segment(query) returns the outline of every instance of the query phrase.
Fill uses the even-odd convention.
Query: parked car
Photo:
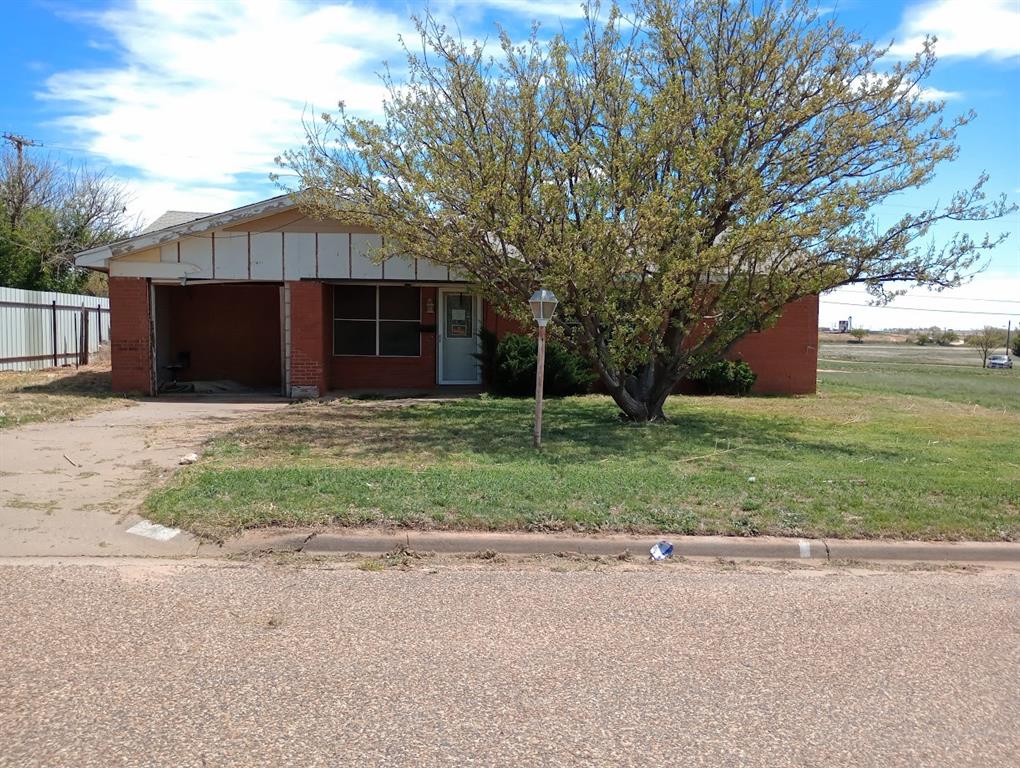
[[[990,355],[987,361],[987,368],[1006,368],[1010,369],[1013,368],[1013,360],[1007,355]]]

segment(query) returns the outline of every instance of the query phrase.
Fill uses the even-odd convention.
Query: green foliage
[[[559,296],[563,343],[586,357],[624,413],[634,420],[664,419],[663,404],[678,380],[719,359],[747,332],[772,326],[788,302],[847,284],[865,284],[876,295],[892,280],[934,287],[956,286],[1002,237],[950,236],[933,245],[930,232],[941,223],[988,220],[1016,210],[1005,199],[985,200],[985,176],[944,203],[880,221],[872,213],[887,200],[929,183],[942,163],[956,157],[955,132],[972,118],[941,119],[946,103],[925,98],[923,86],[935,67],[934,42],[926,40],[915,58],[891,64],[884,51],[818,13],[812,0],[764,0],[760,2],[635,0],[625,14],[590,3],[579,39],[533,34],[522,42],[501,34],[502,55],[489,57],[482,42],[464,42],[430,16],[418,21],[420,39],[408,44],[400,78],[383,75],[388,94],[382,120],[361,119],[341,110],[310,127],[307,145],[280,160],[298,179],[301,206],[313,216],[338,217],[371,227],[386,236],[379,257],[400,253],[442,263],[475,280],[498,311],[528,323],[526,298],[541,285]]]
[[[855,328],[850,331],[850,334],[854,339],[857,343],[863,343],[863,340],[869,333],[867,329],[859,328]]]
[[[959,335],[951,329],[944,329],[939,333],[935,339],[935,342],[940,346],[950,346],[959,340]]]
[[[991,326],[985,326],[984,328],[969,335],[966,340],[966,344],[975,348],[982,359],[982,367],[987,366],[987,359],[996,349],[1005,345],[1007,333],[1006,329],[1002,329]]]
[[[1020,328],[1018,328],[1015,336],[1012,343],[1012,352],[1014,356],[1020,357]]]
[[[959,335],[951,329],[941,329],[937,326],[933,326],[928,329],[920,331],[914,336],[914,342],[920,346],[936,345],[941,346],[949,346],[959,340]]]
[[[73,258],[76,252],[119,239],[129,234],[131,229],[126,216],[126,191],[120,183],[100,172],[92,172],[85,168],[70,169],[47,159],[37,160],[29,156],[17,157],[12,151],[0,152],[0,285],[24,289],[73,293],[106,293],[106,279],[96,279],[96,274],[75,266]]]
[[[691,380],[697,383],[699,389],[703,394],[744,396],[750,393],[757,376],[746,362],[722,360],[712,364],[693,376]]]
[[[535,394],[537,358],[537,341],[531,337],[515,334],[508,334],[492,347],[491,356],[486,353],[486,345],[492,345],[495,338],[490,332],[488,342],[483,335],[483,352],[479,356],[482,361],[486,379],[494,393],[508,396],[529,397]],[[544,393],[551,397],[581,394],[588,392],[595,376],[585,359],[569,351],[556,342],[549,341],[546,348],[545,377]]]

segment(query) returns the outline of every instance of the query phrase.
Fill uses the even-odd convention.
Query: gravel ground
[[[590,564],[457,566],[438,561],[417,561],[409,570],[361,571],[350,565],[112,561],[102,565],[0,565],[0,764],[7,766],[146,766],[531,765],[962,766],[1017,765],[1020,743],[1020,573],[1007,571],[956,573],[809,568],[788,570],[682,564],[594,567]]]

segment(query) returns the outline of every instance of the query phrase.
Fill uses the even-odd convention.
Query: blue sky
[[[420,2],[294,3],[163,0],[151,2],[66,2],[62,0],[9,0],[4,4],[5,44],[0,50],[0,131],[16,132],[43,143],[43,151],[104,168],[128,182],[134,197],[134,213],[147,222],[168,208],[215,212],[277,193],[267,179],[274,155],[301,142],[303,109],[329,110],[341,99],[362,114],[377,114],[382,94],[376,75],[383,61],[400,62],[398,35],[413,32],[408,16],[424,8]],[[928,189],[878,211],[881,221],[969,185],[983,169],[991,174],[988,192],[1020,200],[1020,0],[930,0],[902,3],[879,0],[842,0],[824,5],[846,25],[881,43],[895,42],[892,55],[908,55],[926,32],[939,35],[939,65],[928,87],[947,100],[950,114],[973,109],[979,116],[960,136],[961,154]],[[865,295],[853,287],[823,299],[822,322],[829,323],[852,314],[856,323],[875,328],[934,324],[959,328],[1020,321],[1020,213],[989,227],[1013,233],[993,255],[984,274],[957,291],[935,294],[915,292],[882,309],[863,307]],[[497,21],[515,36],[524,36],[533,18],[551,33],[576,23],[578,4],[572,0],[432,0],[433,13],[458,25],[466,37],[493,37]],[[952,233],[945,228],[935,233],[936,241]],[[969,228],[976,236],[989,228]]]

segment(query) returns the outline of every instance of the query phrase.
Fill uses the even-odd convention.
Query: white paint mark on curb
[[[801,540],[799,541],[800,557],[803,558],[811,558],[811,545],[809,541]]]
[[[176,528],[172,528],[142,520],[137,523],[125,532],[161,541],[168,541],[176,536],[180,533],[180,529]]]

